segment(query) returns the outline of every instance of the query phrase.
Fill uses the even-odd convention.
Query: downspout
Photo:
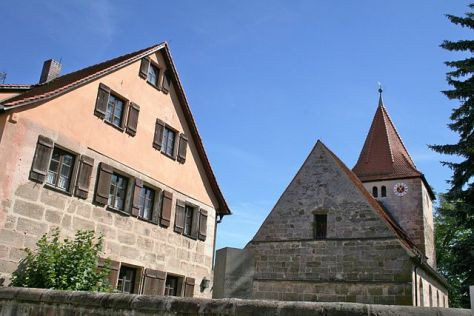
[[[417,275],[417,266],[415,262],[414,268],[414,272],[415,282],[414,281],[415,289],[415,306],[418,306],[418,291],[417,278],[418,280]]]

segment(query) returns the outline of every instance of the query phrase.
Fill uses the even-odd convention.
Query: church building
[[[432,202],[435,197],[423,174],[417,169],[386,110],[380,93],[379,104],[357,163],[352,171],[327,147],[319,140],[256,234],[244,249],[226,248],[217,251],[213,293],[214,298],[231,297],[293,301],[328,301],[448,307],[447,281],[436,271]]]

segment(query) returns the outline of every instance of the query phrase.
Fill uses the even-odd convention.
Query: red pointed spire
[[[359,177],[361,181],[366,181],[401,178],[419,176],[423,175],[417,169],[402,141],[384,106],[382,98],[382,90],[378,89],[380,94],[378,107],[371,125],[369,132],[358,160],[352,171]]]

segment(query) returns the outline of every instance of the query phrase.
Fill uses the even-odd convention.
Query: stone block
[[[0,230],[0,243],[6,245],[10,246],[23,247],[24,241],[24,234],[17,232],[4,229]]]
[[[18,197],[31,201],[37,201],[40,193],[40,188],[42,187],[38,184],[30,181],[21,185],[16,189],[15,194]]]
[[[140,251],[137,248],[125,246],[121,246],[120,249],[120,256],[122,256],[126,258],[138,260],[140,255]]]
[[[16,263],[18,262],[12,262],[12,261],[0,259],[0,271],[1,271],[5,273],[11,273],[16,270],[18,264]]]
[[[17,231],[26,233],[32,235],[36,236],[40,236],[44,234],[48,231],[48,227],[46,223],[39,222],[25,218],[24,218],[19,217],[18,220],[16,228]]]
[[[133,228],[133,222],[130,217],[126,216],[125,216],[118,215],[114,216],[114,225],[117,229],[122,230],[131,231]]]
[[[13,211],[14,213],[19,214],[23,216],[35,219],[42,219],[44,211],[44,207],[40,205],[33,203],[20,200],[17,199],[14,204]]]
[[[72,219],[71,215],[64,214],[64,216],[61,222],[61,227],[67,229],[71,229],[71,223]]]
[[[131,233],[123,232],[119,230],[117,236],[118,234],[118,238],[117,238],[120,243],[128,245],[135,245],[136,243],[136,237],[135,235]]]
[[[92,207],[93,206],[82,203],[78,203],[76,210],[76,215],[78,215],[85,218],[90,218],[92,210]]]
[[[106,241],[105,248],[107,253],[117,255],[121,254],[120,253],[121,247],[119,243],[114,242],[110,241]]]
[[[66,205],[67,199],[67,198],[64,194],[50,190],[44,189],[41,194],[40,200],[47,205],[58,209],[64,210]]]
[[[0,245],[0,258],[7,258],[8,256],[9,249],[8,247],[4,245]]]
[[[110,226],[98,223],[96,228],[96,232],[99,233],[101,233],[109,240],[113,239],[112,240],[116,239],[116,237],[117,233],[115,228]]]
[[[95,229],[95,225],[93,221],[83,219],[75,216],[72,221],[72,226],[74,230],[93,230]]]
[[[109,225],[113,225],[113,213],[104,209],[105,208],[94,207],[93,213],[92,217],[93,215],[94,220],[99,221],[97,222],[103,223]],[[133,223],[129,223],[129,225],[133,225]],[[130,228],[130,226],[128,230],[132,229]]]
[[[4,228],[9,230],[14,229],[14,228],[16,224],[17,216],[9,215],[7,215],[5,222]]]
[[[23,248],[16,248],[12,247],[10,250],[9,254],[9,258],[14,261],[17,262],[18,262],[24,258],[25,258],[27,254]]]
[[[47,221],[53,224],[60,224],[63,214],[61,211],[50,210],[46,210],[45,217],[46,221]]]
[[[140,249],[152,251],[154,247],[154,242],[152,239],[146,238],[139,236],[137,239],[137,244]]]
[[[134,227],[134,231],[137,235],[142,236],[149,237],[151,234],[151,230],[148,226],[149,224],[142,221],[136,221]]]

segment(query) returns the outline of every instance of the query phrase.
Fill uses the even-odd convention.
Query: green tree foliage
[[[17,270],[13,272],[12,282],[11,286],[24,287],[43,288],[65,290],[102,291],[109,291],[110,287],[107,280],[107,277],[110,271],[110,263],[106,261],[104,267],[98,268],[98,260],[103,248],[103,240],[102,235],[96,238],[93,231],[77,231],[74,240],[65,239],[62,242],[59,237],[59,230],[55,229],[49,236],[46,234],[41,237],[37,243],[37,251],[32,251],[29,249],[25,249],[27,256],[21,261]]]
[[[439,211],[438,226],[449,231],[440,237],[445,238],[438,247],[446,247],[446,264],[451,264],[450,268],[445,267],[447,273],[455,273],[447,278],[453,280],[452,287],[458,287],[460,295],[458,302],[453,302],[453,306],[457,304],[464,307],[469,307],[468,286],[474,284],[474,79],[473,75],[474,71],[474,40],[461,40],[457,41],[444,41],[440,46],[446,50],[464,53],[467,58],[460,60],[446,62],[446,65],[453,69],[447,73],[447,81],[453,88],[443,92],[449,99],[459,101],[459,106],[453,109],[450,117],[451,121],[448,127],[459,135],[458,143],[451,144],[429,146],[434,150],[440,153],[457,156],[459,162],[442,162],[453,170],[453,174],[450,183],[451,187],[445,197],[450,206],[445,209],[446,205],[442,205]],[[447,14],[448,19],[453,23],[462,27],[474,29],[474,12],[467,12],[463,18]],[[468,6],[474,10],[474,3]],[[444,249],[439,248],[442,253]]]
[[[459,253],[463,252],[464,240],[469,237],[469,230],[463,227],[459,227],[457,223],[456,212],[454,204],[447,202],[444,195],[439,195],[440,206],[437,209],[434,220],[435,222],[435,236],[437,259],[437,267],[440,273],[446,277],[450,285],[449,294],[450,306],[455,307],[467,307],[469,297],[467,292],[463,288],[463,284],[467,281],[469,270],[464,269],[465,264],[462,258],[459,258]]]

